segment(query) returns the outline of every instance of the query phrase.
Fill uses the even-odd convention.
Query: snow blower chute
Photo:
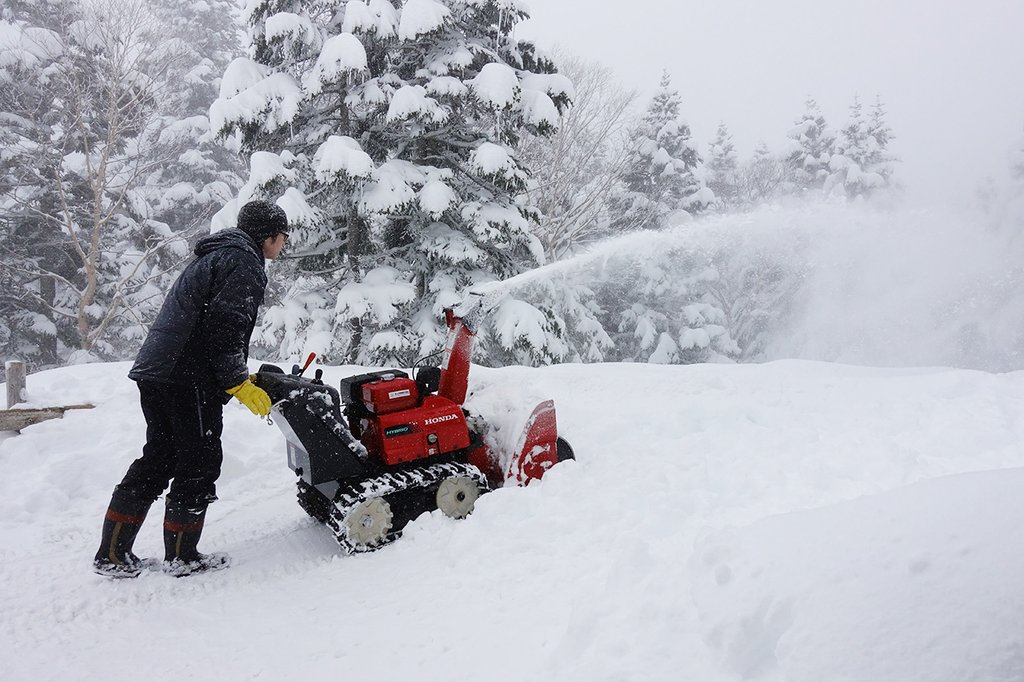
[[[274,365],[263,364],[254,382],[268,392],[273,404],[272,418],[286,436],[288,465],[298,476],[298,503],[310,516],[328,525],[345,553],[372,551],[398,538],[406,524],[424,512],[439,509],[447,516],[460,519],[470,514],[479,495],[503,484],[525,485],[542,477],[552,465],[574,456],[570,445],[558,435],[553,401],[540,403],[529,417],[518,451],[503,459],[484,442],[485,424],[464,409],[475,328],[472,321],[481,306],[476,300],[461,314],[446,309],[449,336],[441,367],[418,367],[413,377],[398,369],[367,373],[342,379],[339,390],[323,384],[321,370],[311,379],[302,376],[312,357],[288,374]]]

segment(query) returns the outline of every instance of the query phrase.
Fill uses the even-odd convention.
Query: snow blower
[[[315,356],[311,354],[303,367],[294,366],[290,375],[275,365],[263,364],[254,381],[268,393],[273,404],[271,417],[286,436],[288,466],[298,475],[298,503],[311,516],[329,527],[345,553],[373,551],[397,539],[408,522],[425,512],[437,509],[456,520],[469,516],[479,495],[506,484],[523,486],[542,477],[554,464],[575,457],[569,443],[558,436],[553,400],[544,401],[531,412],[516,452],[503,458],[484,441],[487,424],[464,409],[475,329],[473,320],[482,306],[482,297],[471,299],[460,314],[451,309],[444,311],[449,332],[441,367],[418,367],[412,377],[398,368],[343,378],[339,390],[323,383],[320,369],[312,379],[302,376]]]

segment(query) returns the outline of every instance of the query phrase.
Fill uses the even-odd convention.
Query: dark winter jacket
[[[263,252],[253,239],[239,229],[227,229],[200,240],[195,249],[196,257],[189,263],[170,289],[129,374],[130,379],[192,386],[228,400],[223,391],[244,382],[249,373],[247,366],[248,348],[267,282]]]

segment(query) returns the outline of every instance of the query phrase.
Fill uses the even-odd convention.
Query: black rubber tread
[[[383,474],[370,479],[343,486],[339,490],[331,507],[327,523],[343,551],[348,554],[374,551],[397,539],[408,522],[422,513],[436,509],[436,490],[443,480],[456,476],[467,476],[476,481],[482,492],[489,490],[485,475],[473,465],[467,463],[449,462]],[[394,513],[392,530],[383,542],[370,545],[359,545],[349,540],[344,520],[357,505],[374,497],[384,497],[392,507]]]
[[[329,518],[332,505],[330,501],[315,488],[301,479],[297,481],[297,499],[300,506],[309,516],[322,523],[327,523]]]

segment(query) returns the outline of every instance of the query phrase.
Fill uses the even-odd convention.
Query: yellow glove
[[[271,400],[266,392],[248,379],[241,384],[225,391],[234,397],[247,407],[249,408],[252,413],[261,416],[267,416],[271,408]]]

